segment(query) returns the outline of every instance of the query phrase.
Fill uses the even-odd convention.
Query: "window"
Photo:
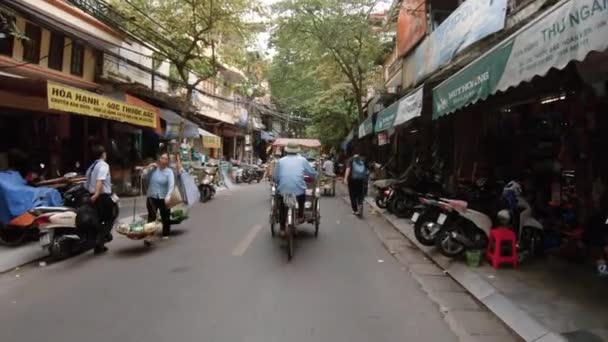
[[[63,68],[64,41],[64,36],[60,34],[56,33],[52,33],[51,35],[49,48],[48,59],[48,66],[49,68],[61,71]]]
[[[25,35],[28,39],[23,40],[24,49],[23,56],[23,60],[27,62],[34,63],[38,64],[40,60],[40,54],[41,32],[41,28],[30,23],[26,23]]]
[[[80,44],[73,42],[72,45],[71,68],[70,72],[74,75],[79,76],[83,76],[84,52],[84,46]]]
[[[0,16],[0,55],[12,56],[13,52],[13,48],[14,38],[11,33],[11,29],[14,24],[14,18],[4,18]]]

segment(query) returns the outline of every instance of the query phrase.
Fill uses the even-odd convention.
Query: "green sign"
[[[514,34],[450,78],[433,89],[433,119],[441,117],[468,105],[484,99],[498,91],[505,91],[509,88],[530,80],[536,76],[543,76],[552,68],[562,69],[572,60],[582,61],[590,51],[605,51],[608,47],[608,0],[564,0],[535,20],[525,26]]]
[[[359,129],[359,133],[358,138],[362,138],[369,134],[373,133],[373,118],[374,117],[370,116],[360,124]]]
[[[393,127],[394,122],[397,114],[399,100],[391,105],[387,108],[378,113],[374,130],[376,133]]]

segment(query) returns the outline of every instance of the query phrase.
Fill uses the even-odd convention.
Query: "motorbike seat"
[[[374,181],[373,185],[378,188],[383,189],[387,188],[394,184],[397,180],[395,179],[384,179],[380,180]]]
[[[74,208],[64,207],[49,207],[43,206],[41,207],[37,207],[32,209],[32,212],[41,213],[41,214],[45,213],[54,212],[65,212],[74,211]]]
[[[468,203],[466,201],[449,199],[447,199],[443,200],[456,210],[461,211],[466,211],[468,207]]]

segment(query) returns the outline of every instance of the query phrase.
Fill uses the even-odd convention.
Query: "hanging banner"
[[[418,84],[438,69],[448,64],[457,54],[478,41],[505,28],[507,0],[468,0],[463,3],[422,42],[404,61],[404,73],[403,88],[409,87]]]
[[[388,144],[389,140],[388,138],[388,134],[386,132],[382,132],[377,135],[378,143],[378,145],[381,146]]]
[[[406,122],[416,117],[420,116],[422,112],[423,98],[423,85],[416,90],[402,98],[399,102],[397,113],[394,121],[393,126],[397,126]]]
[[[48,107],[51,109],[94,117],[104,119],[127,123],[146,127],[157,128],[158,114],[154,111],[142,107],[129,104],[90,92],[67,86],[51,82],[47,82],[47,89]]]
[[[426,2],[425,0],[404,0],[399,11],[397,25],[397,56],[400,57],[406,54],[426,35],[427,27]]]
[[[529,81],[536,76],[544,76],[551,68],[562,69],[572,60],[581,61],[592,51],[605,51],[608,47],[608,0],[567,0],[555,5],[555,7],[527,25],[472,63],[438,86],[433,91],[433,117],[436,118],[483,99],[499,91],[504,91],[525,81]]]

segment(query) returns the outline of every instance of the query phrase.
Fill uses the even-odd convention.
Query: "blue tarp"
[[[62,199],[60,194],[57,190],[49,188],[39,188],[28,186],[25,181],[17,171],[7,171],[5,172],[0,172],[0,223],[5,224],[9,223],[11,220],[35,207],[42,206],[58,206],[62,205]]]

